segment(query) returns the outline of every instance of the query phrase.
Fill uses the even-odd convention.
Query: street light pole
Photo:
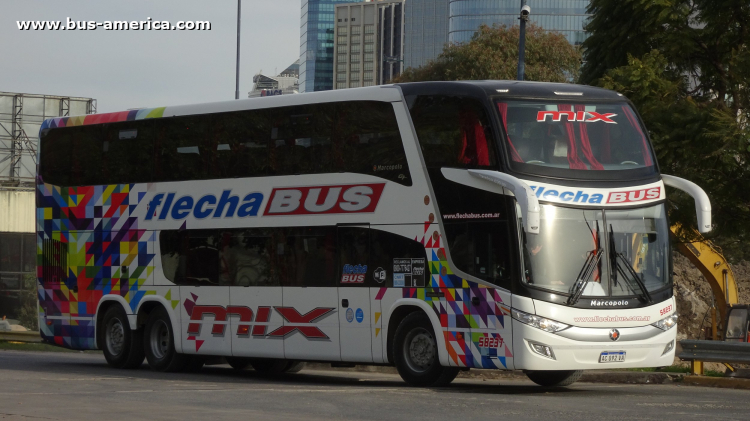
[[[518,64],[517,71],[517,80],[522,81],[524,80],[525,66],[525,41],[526,23],[528,20],[531,11],[530,7],[526,4],[526,0],[521,0],[521,8],[519,20],[520,20],[519,54]]]
[[[236,64],[236,84],[235,99],[239,99],[239,94],[240,72],[240,34],[241,12],[241,0],[237,0],[237,41]]]

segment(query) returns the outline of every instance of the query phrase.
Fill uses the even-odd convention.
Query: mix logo
[[[572,111],[539,111],[537,115],[537,122],[544,122],[548,116],[552,117],[552,122],[560,122],[563,116],[565,116],[568,122],[587,122],[585,123],[601,121],[606,123],[617,124],[617,123],[611,119],[618,114],[610,113],[599,113],[591,111],[580,111],[576,112]]]
[[[329,339],[329,337],[317,327],[309,325],[333,312],[335,308],[316,308],[302,315],[293,307],[287,307],[277,306],[273,307],[285,320],[284,325],[268,333],[267,332],[272,307],[259,306],[255,321],[256,325],[250,326],[254,315],[251,308],[244,306],[231,306],[225,307],[217,305],[193,305],[187,332],[190,335],[200,335],[203,318],[207,315],[213,316],[214,322],[210,334],[217,336],[223,336],[227,325],[218,322],[227,322],[229,316],[238,316],[240,321],[236,334],[240,336],[273,337],[283,338],[295,332],[300,332],[306,339]]]

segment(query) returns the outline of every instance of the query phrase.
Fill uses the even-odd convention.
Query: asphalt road
[[[108,367],[100,354],[0,351],[0,420],[161,420],[331,420],[335,419],[356,420],[436,420],[493,419],[546,421],[561,420],[653,420],[726,419],[747,420],[750,415],[750,391],[674,385],[614,385],[578,383],[568,388],[544,389],[524,380],[458,380],[449,387],[428,389],[408,387],[396,376],[391,374],[304,370],[300,373],[276,378],[261,377],[251,370],[238,372],[227,366],[210,366],[195,374],[151,372],[145,364],[140,370],[116,370]]]

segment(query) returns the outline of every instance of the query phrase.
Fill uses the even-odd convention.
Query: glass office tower
[[[301,15],[300,48],[300,72],[299,76],[300,92],[308,92],[329,90],[333,88],[334,23],[335,3],[349,3],[358,2],[354,0],[302,0]]]
[[[405,42],[404,67],[419,67],[436,58],[442,51],[448,40],[449,0],[405,0]]]
[[[504,24],[508,26],[518,25],[521,1],[517,0],[449,0],[449,20],[449,41],[459,43],[468,42],[481,24]],[[583,29],[586,19],[590,16],[585,13],[590,0],[527,0],[527,4],[531,7],[530,21],[535,23],[545,29],[559,31],[574,45],[579,45],[585,40],[586,34]]]

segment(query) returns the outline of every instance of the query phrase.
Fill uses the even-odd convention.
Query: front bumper
[[[668,366],[673,364],[675,353],[676,327],[644,340],[625,341],[591,342],[568,339],[557,334],[547,332],[513,320],[513,341],[514,363],[515,369],[534,370],[571,370],[655,367]],[[626,351],[625,362],[599,363],[599,357],[603,351]],[[551,347],[556,359],[551,359],[538,354],[531,349],[530,341]],[[665,348],[671,341],[674,345],[669,352],[664,353]]]

